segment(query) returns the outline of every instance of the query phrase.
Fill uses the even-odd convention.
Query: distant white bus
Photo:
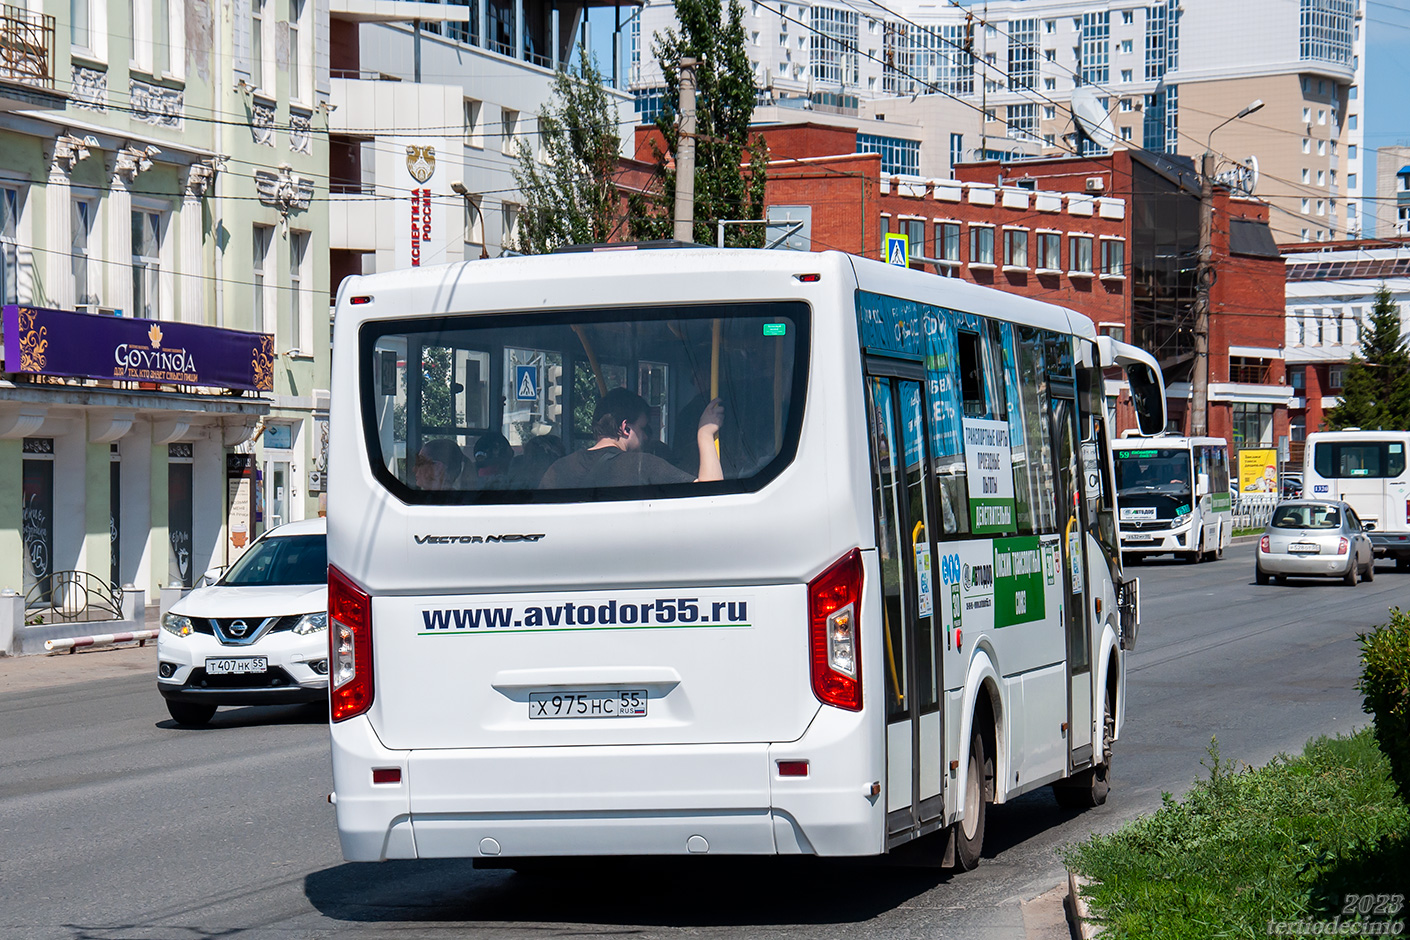
[[[1060,307],[845,255],[694,249],[607,251],[485,261],[346,279],[337,302],[329,487],[332,753],[338,830],[346,859],[472,857],[478,865],[515,866],[543,856],[742,854],[880,855],[933,832],[915,848],[928,863],[977,864],[988,805],[1051,784],[1066,806],[1104,801],[1111,747],[1122,731],[1127,653],[1136,637],[1137,585],[1121,578],[1103,367],[1123,365],[1145,427],[1164,426],[1164,390],[1153,358],[1096,334],[1090,320]],[[717,439],[707,401],[724,402]]]
[[[1131,560],[1166,553],[1194,562],[1221,557],[1232,536],[1233,524],[1228,443],[1223,439],[1204,437],[1163,437],[1127,438],[1114,442],[1113,448],[1120,513],[1121,552]]]
[[[1400,569],[1410,568],[1410,473],[1407,469],[1407,452],[1410,448],[1410,431],[1372,431],[1348,430],[1337,432],[1315,432],[1308,435],[1304,452],[1303,493],[1306,498],[1342,500],[1349,504],[1367,527],[1377,557],[1393,558]]]

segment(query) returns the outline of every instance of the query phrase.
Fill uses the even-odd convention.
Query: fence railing
[[[1234,519],[1234,525],[1236,529],[1265,527],[1271,518],[1273,510],[1279,500],[1278,495],[1273,493],[1249,493],[1235,495],[1232,508]]]
[[[54,66],[55,20],[53,16],[29,11],[21,7],[0,4],[0,79],[50,89],[54,87]]]
[[[122,606],[123,595],[119,587],[92,573],[75,570],[65,570],[51,573],[39,579],[27,593],[25,599],[26,619],[42,617],[44,623],[71,622],[94,622],[123,619]]]

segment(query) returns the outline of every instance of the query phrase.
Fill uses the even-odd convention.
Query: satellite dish
[[[1071,97],[1071,107],[1074,119],[1081,133],[1098,146],[1108,150],[1120,149],[1125,146],[1116,133],[1111,116],[1098,100],[1095,90],[1088,86],[1083,86],[1074,90]]]
[[[1259,180],[1258,162],[1255,155],[1250,155],[1245,161],[1233,164],[1223,172],[1218,174],[1216,178],[1220,183],[1241,194],[1252,196]]]

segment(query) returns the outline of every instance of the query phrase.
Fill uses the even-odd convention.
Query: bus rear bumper
[[[1399,532],[1393,533],[1387,532],[1372,531],[1368,533],[1376,557],[1390,557],[1395,558],[1410,557],[1410,534]]]
[[[488,858],[699,854],[762,855],[783,854],[867,855],[882,852],[885,798],[870,795],[869,782],[856,777],[859,768],[878,764],[860,751],[859,716],[824,707],[803,739],[789,743],[496,748],[395,751],[382,748],[365,716],[332,726],[337,821],[344,858],[352,862],[402,858]],[[782,776],[779,772],[778,760],[808,761],[808,776]],[[401,769],[400,783],[372,784],[372,769]]]

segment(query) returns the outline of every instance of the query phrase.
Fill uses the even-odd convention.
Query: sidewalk
[[[156,681],[156,641],[152,640],[143,648],[132,642],[112,647],[87,648],[74,652],[39,654],[14,657],[0,656],[0,694],[24,692],[79,682],[149,675],[154,686]],[[79,636],[102,632],[100,624],[76,623],[72,635]],[[146,610],[145,624],[150,630],[158,624],[157,606],[148,606]]]

